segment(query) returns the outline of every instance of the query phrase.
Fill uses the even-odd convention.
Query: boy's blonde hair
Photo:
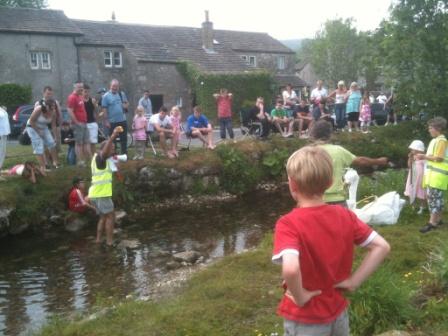
[[[289,158],[286,166],[288,177],[295,182],[300,193],[306,196],[319,196],[324,194],[325,190],[329,188],[332,183],[333,169],[332,160],[329,154],[322,148],[315,146],[305,146],[292,154]]]

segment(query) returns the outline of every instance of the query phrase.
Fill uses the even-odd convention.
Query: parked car
[[[12,118],[11,132],[11,136],[15,137],[20,135],[26,127],[26,124],[34,109],[34,105],[22,105],[17,108],[15,113]],[[66,108],[61,109],[63,121],[70,121],[70,117]]]
[[[17,108],[15,113],[12,118],[11,132],[11,136],[15,137],[20,135],[23,131],[26,125],[26,123],[34,109],[34,105],[22,105]]]

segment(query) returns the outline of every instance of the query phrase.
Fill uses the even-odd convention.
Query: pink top
[[[427,199],[426,198],[426,192],[422,186],[425,167],[425,160],[417,160],[413,162],[411,167],[409,170],[404,195],[410,197],[410,203],[412,204],[416,198],[423,200]]]
[[[174,130],[175,131],[179,131],[180,129],[180,117],[172,116],[170,117],[171,121],[171,124]]]
[[[371,109],[370,104],[362,104],[360,116],[360,120],[366,122],[371,121]]]
[[[230,96],[222,97],[220,94],[217,99],[218,118],[226,118],[231,117],[232,113],[231,109],[232,101],[232,97]]]
[[[147,120],[145,116],[138,116],[137,114],[134,118],[133,123],[133,138],[136,140],[146,140],[146,134]]]

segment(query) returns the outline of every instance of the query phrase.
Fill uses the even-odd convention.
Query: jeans
[[[67,153],[67,157],[66,157],[68,165],[76,165],[76,156],[75,147],[73,146],[69,146],[68,149]]]
[[[343,129],[346,125],[346,113],[345,109],[346,105],[344,104],[335,104],[334,107],[334,109],[336,117],[336,125],[337,129]]]
[[[121,154],[127,154],[127,121],[121,121],[123,122],[110,123],[110,128],[109,130],[111,134],[117,126],[121,126],[123,128],[123,132],[119,135],[115,141],[115,146],[118,141],[120,144],[120,150]]]
[[[219,118],[220,129],[220,133],[221,139],[226,139],[226,128],[230,138],[233,139],[234,137],[233,129],[232,124],[232,119],[231,117],[227,117],[225,118]]]

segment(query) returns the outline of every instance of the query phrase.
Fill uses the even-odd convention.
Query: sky
[[[78,0],[74,1],[60,0],[47,0],[49,9],[62,9],[69,18],[102,21],[110,20],[112,11],[116,12],[116,20],[123,23],[133,23],[155,25],[200,27],[205,18],[205,10],[209,10],[209,16],[216,29],[264,32],[279,40],[309,38],[313,38],[320,29],[325,21],[338,18],[354,18],[356,27],[360,30],[372,30],[378,27],[380,22],[388,16],[388,9],[392,0],[290,0],[278,2],[274,0],[261,1],[243,0],[163,0],[159,1],[131,0]]]

